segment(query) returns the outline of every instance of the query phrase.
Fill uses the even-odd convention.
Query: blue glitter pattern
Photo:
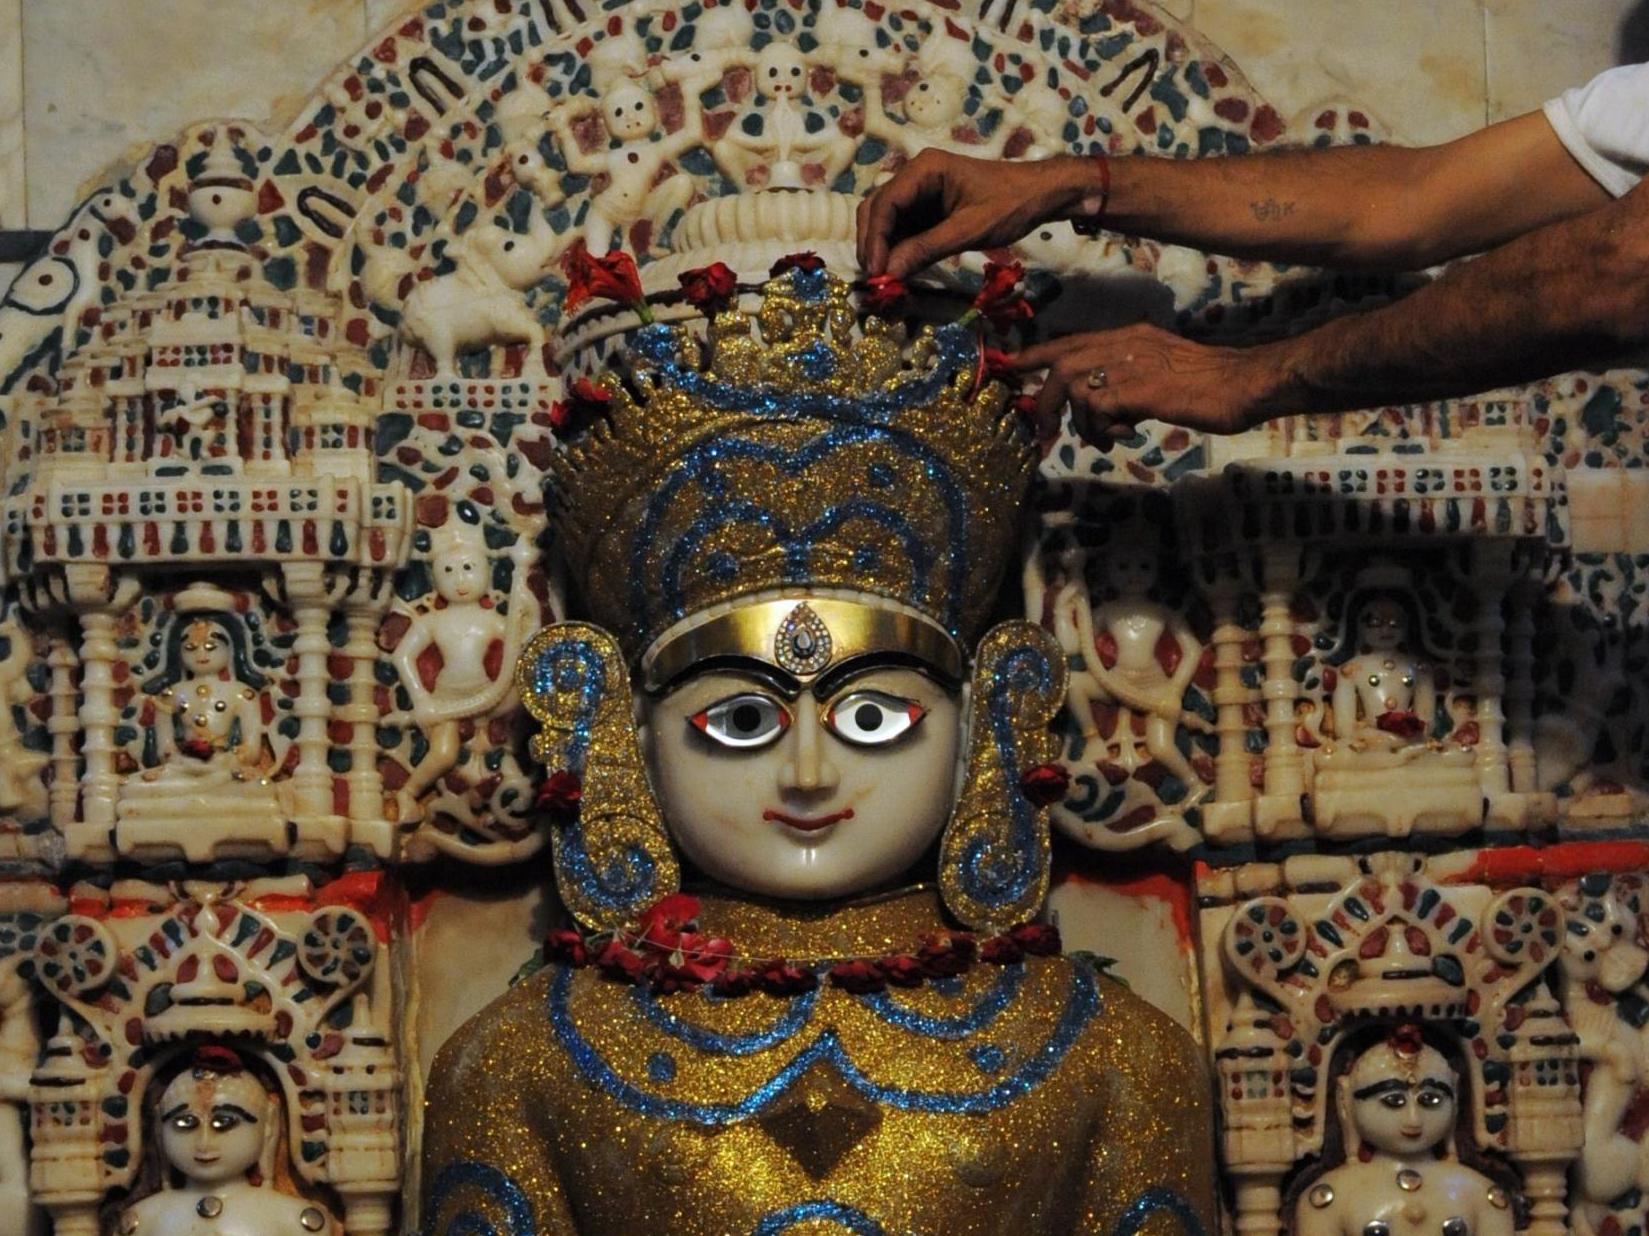
[[[796,476],[832,463],[840,451],[870,444],[883,445],[918,465],[931,480],[946,506],[945,595],[933,604],[954,633],[960,625],[971,542],[971,527],[965,490],[941,458],[924,444],[898,430],[872,424],[851,423],[832,426],[794,451],[744,437],[718,437],[686,451],[650,497],[629,555],[631,605],[637,637],[643,640],[658,620],[676,621],[688,612],[683,580],[700,564],[704,543],[728,527],[743,525],[762,529],[786,554],[785,572],[792,582],[807,582],[812,553],[858,521],[872,522],[900,541],[910,571],[904,599],[920,604],[929,600],[938,548],[925,543],[896,503],[885,503],[864,495],[830,508],[806,527],[792,527],[782,515],[747,498],[705,504],[707,509],[664,552],[659,582],[665,613],[653,614],[648,584],[654,572],[648,563],[672,508],[695,491],[714,498],[727,489],[718,468],[731,461],[752,460]]]
[[[954,1017],[936,1017],[922,1014],[899,1003],[888,992],[869,993],[860,1000],[885,1020],[901,1028],[926,1037],[949,1040],[964,1039],[982,1031],[991,1025],[999,1014],[1011,1004],[1028,972],[1022,962],[1005,967],[994,985],[969,1012]]]
[[[817,988],[793,997],[780,1017],[766,1029],[742,1035],[722,1034],[694,1024],[663,1006],[647,985],[639,984],[632,988],[633,997],[640,1011],[648,1022],[665,1033],[703,1052],[718,1055],[743,1056],[755,1054],[787,1041],[809,1023],[819,992]]]
[[[861,1210],[836,1201],[820,1199],[804,1202],[764,1216],[752,1231],[751,1236],[778,1236],[804,1222],[819,1221],[835,1223],[854,1236],[884,1236],[884,1228]]]
[[[794,1083],[818,1063],[828,1064],[850,1086],[877,1104],[895,1109],[943,1114],[975,1114],[993,1112],[1017,1100],[1047,1079],[1058,1067],[1101,1006],[1095,978],[1086,967],[1075,966],[1064,1010],[1045,1043],[1026,1052],[1026,1062],[1007,1076],[973,1091],[932,1091],[876,1083],[861,1072],[832,1029],[825,1029],[770,1077],[741,1098],[727,1102],[695,1103],[665,1098],[619,1076],[598,1049],[582,1033],[569,1005],[574,969],[560,969],[551,982],[547,997],[548,1013],[556,1036],[584,1078],[618,1104],[643,1115],[709,1126],[721,1126],[751,1118],[774,1104]]]
[[[427,1236],[537,1236],[537,1227],[532,1207],[525,1193],[516,1181],[498,1168],[480,1162],[466,1161],[445,1166],[437,1176],[432,1189]],[[479,1190],[488,1201],[496,1203],[504,1213],[508,1226],[501,1230],[476,1209],[468,1208],[457,1211],[438,1233],[434,1227],[451,1196],[458,1190]]]
[[[661,324],[640,329],[630,343],[632,354],[646,362],[649,376],[662,385],[683,391],[699,403],[719,410],[743,412],[779,418],[819,417],[851,423],[886,422],[901,412],[933,403],[958,374],[971,372],[978,360],[977,336],[968,328],[952,324],[939,327],[934,334],[936,361],[932,368],[888,390],[847,396],[821,391],[783,389],[767,385],[745,386],[722,381],[702,372],[684,358],[672,327]],[[816,359],[797,351],[796,358],[804,367]],[[809,373],[810,378],[828,375]]]
[[[1179,1219],[1188,1236],[1206,1236],[1205,1229],[1195,1210],[1187,1199],[1175,1190],[1165,1186],[1153,1186],[1145,1191],[1127,1207],[1112,1230],[1111,1236],[1136,1236],[1148,1219],[1155,1213],[1166,1211]]]
[[[1001,767],[1008,772],[1010,816],[1006,847],[994,830],[974,839],[963,851],[961,863],[961,885],[967,896],[989,907],[1010,905],[1020,899],[1040,873],[1036,806],[1024,794],[1013,774],[1019,767],[1015,724],[1016,700],[1022,693],[1048,691],[1054,678],[1054,668],[1042,651],[1026,645],[1005,656],[995,670],[986,703],[986,714]]]
[[[608,668],[599,649],[586,639],[571,637],[545,646],[532,670],[533,690],[542,697],[573,695],[577,701],[571,726],[556,753],[546,763],[569,770],[582,777],[589,746],[591,728],[608,686]],[[657,861],[641,846],[628,847],[599,870],[589,852],[582,821],[576,818],[556,831],[554,842],[558,878],[575,884],[591,904],[633,915],[657,898]]]

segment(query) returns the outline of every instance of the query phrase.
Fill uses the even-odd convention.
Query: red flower
[[[1056,956],[1062,951],[1062,940],[1058,928],[1050,924],[1026,923],[1012,928],[1006,935],[1028,955],[1037,956]]]
[[[900,277],[889,274],[883,274],[871,277],[864,281],[864,288],[861,299],[865,309],[872,314],[883,315],[889,314],[899,308],[909,298],[910,290]]]
[[[1000,349],[982,345],[983,367],[983,381],[1000,381],[1013,389],[1017,389],[1020,383],[1021,376],[1014,364],[1012,354]]]
[[[696,985],[712,981],[725,971],[731,962],[733,947],[728,939],[692,932],[681,935],[678,949],[671,953],[660,965],[661,971],[666,970]]]
[[[545,944],[545,953],[547,960],[577,967],[586,966],[589,962],[589,953],[582,934],[574,929],[559,929],[548,933]]]
[[[576,816],[581,801],[582,791],[581,779],[577,773],[564,769],[553,772],[540,787],[536,799],[537,808],[569,820]]]
[[[586,245],[580,240],[574,244],[562,260],[562,268],[568,282],[562,310],[569,315],[587,300],[594,298],[611,299],[641,311],[646,306],[636,262],[626,251],[616,249],[599,258],[591,255]]]
[[[1413,1057],[1419,1055],[1425,1045],[1419,1025],[1407,1023],[1394,1028],[1388,1036],[1387,1043],[1396,1054],[1402,1057]]]
[[[999,302],[1013,297],[1025,276],[1025,269],[1022,263],[1015,261],[1007,263],[987,261],[982,287],[971,304],[982,311]]]
[[[917,958],[909,955],[895,955],[881,959],[879,966],[887,983],[892,986],[911,988],[921,986],[927,977],[925,968]]]
[[[875,961],[868,959],[855,959],[836,963],[829,968],[829,977],[832,984],[852,994],[864,994],[885,990],[886,980],[881,968]]]
[[[766,993],[777,996],[790,996],[812,990],[817,986],[818,978],[816,972],[779,958],[762,963],[755,973],[757,985]]]
[[[694,307],[708,314],[724,308],[737,289],[737,275],[727,266],[719,261],[708,266],[694,269],[681,274],[679,280],[686,300]]]
[[[1008,965],[1022,960],[1024,951],[1011,935],[1004,934],[992,937],[983,942],[980,949],[980,957],[984,962],[995,965]]]
[[[1069,787],[1070,779],[1068,771],[1060,764],[1044,763],[1029,768],[1021,775],[1019,786],[1022,793],[1037,807],[1051,806],[1063,800]]]
[[[1423,736],[1428,728],[1425,721],[1414,712],[1402,710],[1389,710],[1379,715],[1376,721],[1377,729],[1410,740]]]
[[[987,262],[984,281],[969,310],[963,317],[963,322],[970,322],[981,316],[985,317],[999,330],[1005,330],[1018,323],[1034,318],[1034,309],[1019,290],[1026,271],[1020,262],[1002,263]]]
[[[758,974],[753,969],[726,969],[715,978],[711,985],[713,991],[718,995],[730,998],[742,997],[756,990],[758,985]]]
[[[191,1059],[191,1067],[221,1075],[232,1075],[241,1073],[244,1069],[244,1062],[238,1053],[230,1048],[218,1045],[204,1045],[196,1048]]]
[[[977,946],[973,937],[965,933],[945,931],[929,935],[918,951],[917,958],[928,976],[934,978],[952,977],[962,974],[970,967],[977,951]]]
[[[631,949],[615,938],[610,940],[596,960],[596,964],[608,978],[633,984],[639,982],[648,967],[640,954]]]
[[[567,400],[554,402],[550,410],[551,427],[559,437],[580,432],[595,419],[606,414],[610,408],[613,398],[610,393],[587,378],[580,378],[574,381]]]
[[[683,937],[694,927],[701,908],[699,900],[692,895],[678,892],[661,898],[643,913],[638,924],[643,943],[666,952],[672,952],[679,948]]]
[[[199,735],[186,738],[180,745],[180,750],[187,756],[201,760],[208,760],[213,757],[215,750],[214,746],[210,739]]]
[[[790,270],[798,270],[808,274],[824,269],[824,261],[816,252],[805,251],[784,256],[777,260],[770,269],[769,274],[770,278],[777,278]]]

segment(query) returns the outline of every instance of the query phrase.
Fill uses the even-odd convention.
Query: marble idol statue
[[[767,282],[757,310],[723,312],[699,326],[645,326],[630,337],[630,385],[609,381],[606,413],[552,465],[557,534],[584,621],[554,624],[530,642],[517,671],[545,766],[558,889],[578,928],[551,935],[550,963],[470,1021],[440,1052],[426,1106],[423,1224],[428,1233],[944,1233],[961,1236],[1207,1231],[1214,1208],[1207,1087],[1196,1045],[1178,1025],[1080,958],[1060,956],[1055,929],[1035,922],[1048,888],[1050,782],[1063,786],[1048,725],[1065,694],[1064,657],[1041,627],[1014,621],[986,630],[1033,470],[1034,450],[1000,386],[977,377],[978,338],[964,325],[940,326],[907,343],[902,328],[857,315],[846,285],[805,264]]]

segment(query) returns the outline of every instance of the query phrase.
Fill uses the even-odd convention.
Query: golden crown
[[[617,634],[631,663],[680,620],[749,594],[789,588],[852,589],[883,596],[925,615],[969,647],[984,628],[1016,538],[1016,522],[1035,467],[1035,451],[1000,383],[981,382],[979,338],[960,324],[922,329],[912,342],[901,325],[856,313],[848,286],[822,270],[793,269],[765,284],[758,311],[717,313],[701,338],[685,327],[644,326],[629,341],[630,383],[608,374],[601,383],[611,397],[608,413],[552,462],[552,493],[560,544],[589,618]]]

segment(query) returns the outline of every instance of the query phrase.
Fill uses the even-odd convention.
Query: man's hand
[[[1153,420],[1218,434],[1238,433],[1288,409],[1279,402],[1284,380],[1283,370],[1267,348],[1239,349],[1208,347],[1146,323],[1116,330],[1068,336],[1030,347],[1011,358],[1018,371],[1048,370],[1046,380],[1036,398],[1035,420],[1042,436],[1056,433],[1062,408],[1069,402],[1074,430],[1087,441],[1103,449],[1132,434],[1138,421]]]
[[[1010,245],[1047,219],[1068,216],[1085,196],[1097,192],[1097,173],[1092,160],[1071,158],[1030,161],[995,161],[979,159],[928,148],[903,165],[893,177],[861,201],[857,216],[858,262],[867,275],[892,274],[902,278],[951,254]]]

